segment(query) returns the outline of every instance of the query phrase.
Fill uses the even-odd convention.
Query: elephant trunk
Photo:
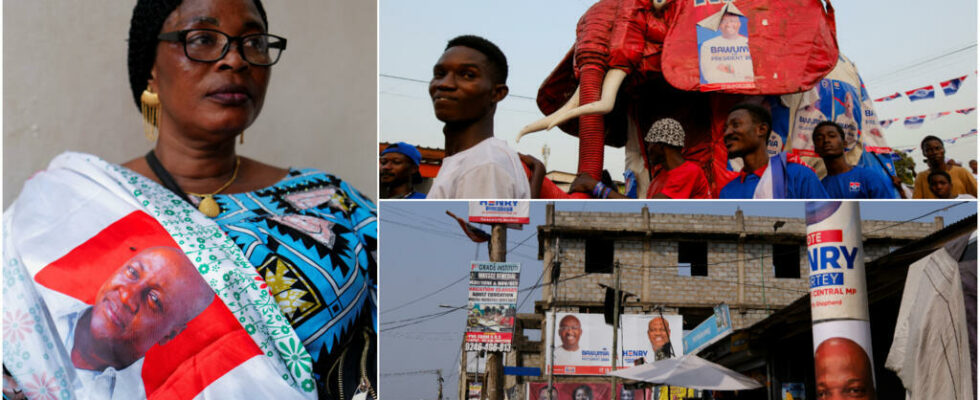
[[[601,179],[603,164],[605,127],[603,115],[594,114],[581,116],[579,120],[579,150],[578,173],[587,173],[597,180]],[[580,104],[585,105],[596,101],[600,98],[605,71],[598,67],[590,65],[582,69],[580,79]]]

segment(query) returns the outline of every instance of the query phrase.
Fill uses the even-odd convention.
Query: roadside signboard
[[[475,351],[506,352],[510,351],[516,312],[520,267],[519,263],[473,261],[471,264],[469,296],[467,311],[467,323],[465,351]]]
[[[500,223],[507,224],[530,224],[530,203],[527,201],[474,201],[469,203],[469,222],[490,224],[492,223],[496,224]]]

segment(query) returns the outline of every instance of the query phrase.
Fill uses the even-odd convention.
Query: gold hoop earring
[[[142,92],[141,99],[141,110],[143,122],[144,133],[148,141],[152,143],[157,139],[157,129],[159,125],[160,109],[160,102],[158,94],[154,93],[150,91],[150,85]]]
[[[243,144],[244,144],[244,134],[245,134],[243,130],[240,135],[240,142],[238,143]]]

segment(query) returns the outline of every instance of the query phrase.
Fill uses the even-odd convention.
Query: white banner
[[[482,223],[529,224],[529,207],[530,203],[527,201],[475,201],[469,203],[469,222]]]
[[[830,319],[850,319],[869,320],[860,216],[857,202],[808,202],[806,206],[807,212],[807,256],[810,268],[810,294],[812,317],[814,323]]]

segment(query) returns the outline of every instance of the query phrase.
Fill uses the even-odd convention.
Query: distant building
[[[649,314],[660,308],[666,313],[683,315],[683,330],[690,330],[712,314],[712,308],[721,303],[729,304],[734,330],[746,328],[764,319],[807,294],[809,267],[806,256],[805,225],[804,218],[789,218],[745,216],[740,210],[731,216],[651,213],[646,206],[638,213],[556,211],[553,205],[547,205],[545,225],[538,226],[539,256],[544,265],[542,299],[535,302],[535,314],[519,314],[513,353],[508,353],[505,365],[541,368],[542,376],[525,379],[532,381],[545,380],[545,336],[551,333],[546,316],[553,310],[560,312],[602,313],[605,292],[598,284],[614,286],[613,264],[621,264],[621,290],[637,295],[625,302],[624,313]],[[865,261],[870,261],[943,228],[943,219],[937,216],[933,223],[906,223],[896,226],[894,221],[863,221]],[[550,267],[560,260],[560,273],[556,291],[552,291]],[[555,376],[555,381],[607,381],[607,378]],[[504,386],[523,385],[523,378],[508,376]],[[540,329],[541,340],[528,341],[527,330]]]

